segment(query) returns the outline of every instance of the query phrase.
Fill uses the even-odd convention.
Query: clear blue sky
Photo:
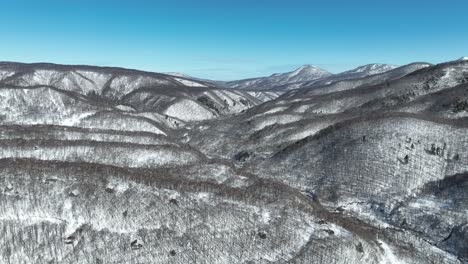
[[[0,0],[0,60],[31,62],[42,61],[71,64],[85,64],[119,66],[154,71],[174,71],[183,72],[194,76],[225,80],[266,75],[276,72],[288,71],[302,64],[315,64],[333,72],[343,71],[359,65],[376,62],[396,64],[403,64],[416,61],[441,62],[468,55],[468,0],[362,0],[348,1],[326,0],[319,1],[291,0],[234,0],[230,1],[214,0],[168,0],[164,1],[134,0]]]

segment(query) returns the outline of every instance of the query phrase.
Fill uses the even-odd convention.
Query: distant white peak
[[[291,77],[294,76],[301,74],[302,75],[306,75],[311,74],[315,75],[320,74],[327,74],[328,72],[316,66],[310,65],[304,65],[292,72],[290,74]]]
[[[326,71],[316,66],[307,64],[305,65],[304,65],[297,69],[296,71]]]
[[[398,67],[399,66],[384,64],[370,64],[362,66],[361,66],[347,72],[350,73],[380,73],[394,69]]]
[[[178,72],[165,72],[164,74],[173,76],[187,78],[191,78],[191,76]]]
[[[468,57],[463,57],[458,60],[459,61],[468,61]]]
[[[308,76],[312,75],[317,76],[315,75],[321,76],[325,75],[329,75],[331,74],[327,71],[316,66],[307,64],[300,67],[293,71],[284,73],[275,73],[270,76],[271,77],[282,77],[291,78],[298,75],[303,76]]]
[[[308,64],[304,64],[306,65],[303,65],[296,70],[312,69],[318,68],[318,67]]]
[[[186,86],[193,87],[207,87],[207,86],[201,83],[200,83],[193,81],[179,78],[175,77],[177,78],[173,78],[177,81],[182,84]]]

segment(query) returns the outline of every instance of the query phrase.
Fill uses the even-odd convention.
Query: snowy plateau
[[[194,78],[180,73],[157,73],[110,67],[78,66],[43,63],[31,64],[0,61],[0,264],[101,264],[114,263],[137,264],[171,263],[298,264],[389,264],[468,263],[468,59],[464,58],[436,65],[420,62],[400,66],[381,64],[365,65],[343,73],[333,74],[312,65],[305,65],[293,71],[259,78],[225,82]]]

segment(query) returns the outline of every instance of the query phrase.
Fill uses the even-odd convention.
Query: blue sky
[[[75,1],[55,0],[0,0],[0,60],[8,61],[35,62],[41,61],[70,64],[84,64],[118,66],[153,71],[177,71],[200,77],[227,80],[267,75],[290,70],[303,64],[314,64],[333,72],[340,72],[364,64],[377,62],[395,64],[404,64],[416,61],[439,62],[451,60],[468,55],[468,1],[464,0],[364,0],[347,1],[255,0],[218,1],[210,0],[172,0],[168,1],[148,0],[79,0]]]

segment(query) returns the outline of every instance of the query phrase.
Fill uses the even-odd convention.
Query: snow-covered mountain
[[[407,263],[415,264],[438,263],[463,264],[468,263],[468,92],[468,60],[460,60],[439,64],[415,63],[395,68],[391,66],[366,66],[350,71],[328,84],[332,75],[285,93],[219,88],[211,82],[181,75],[177,76],[118,68],[45,64],[0,63],[0,263],[62,263],[67,264],[148,263],[294,263],[298,264],[347,263],[367,263],[372,264]],[[273,75],[279,81],[306,80],[314,70],[303,67],[291,73]]]
[[[329,84],[339,81],[349,79],[355,79],[386,72],[396,68],[399,66],[384,64],[368,64],[351,70],[336,74],[332,74],[318,67],[309,65],[305,65],[291,72],[274,74],[268,77],[249,79],[229,82],[225,83],[226,87],[251,90],[271,90],[281,92],[283,92],[313,85],[317,86]]]
[[[370,64],[361,66],[351,70],[336,74],[331,75],[327,77],[321,78],[315,80],[302,82],[291,83],[284,85],[275,87],[275,90],[280,91],[288,91],[302,88],[306,87],[311,88],[323,86],[332,84],[341,81],[347,80],[351,80],[363,78],[369,76],[380,74],[390,71],[398,67],[399,66],[384,64]]]
[[[346,86],[325,86],[322,92],[317,94],[311,93],[314,89],[303,88],[253,108],[229,121],[210,123],[203,133],[193,135],[190,144],[205,153],[235,160],[256,176],[288,184],[302,190],[329,210],[360,220],[380,230],[379,237],[400,237],[389,247],[400,251],[386,249],[383,253],[393,255],[392,261],[373,253],[376,260],[369,263],[393,263],[397,259],[404,263],[466,263],[468,255],[463,249],[468,242],[466,205],[468,189],[468,147],[466,139],[468,135],[468,95],[468,60],[435,65],[416,63],[395,69],[389,72],[366,77],[357,85],[350,80]],[[346,263],[339,254],[332,260],[327,259],[326,263]],[[411,247],[411,252],[403,253],[407,243],[418,246]],[[311,263],[323,263],[323,260],[314,259]],[[398,234],[382,230],[398,230]],[[326,88],[333,88],[333,92],[327,92]]]
[[[327,78],[309,83],[303,83],[295,89],[287,93],[290,94],[302,94],[306,93],[310,95],[316,95],[330,93],[352,89],[361,86],[368,86],[382,83],[401,78],[418,70],[431,66],[433,64],[425,63],[412,63],[410,64],[395,68],[392,66],[383,68],[394,68],[390,70],[368,75],[364,72],[359,70],[355,72],[345,73],[333,76],[332,78]],[[373,72],[379,72],[378,70]]]
[[[468,57],[462,57],[457,61],[467,61],[468,59]]]
[[[399,66],[394,65],[382,64],[369,64],[367,65],[361,66],[346,72],[340,73],[343,75],[358,75],[361,77],[363,77],[371,75],[383,73],[394,69],[398,67]]]
[[[196,78],[195,78],[189,75],[183,73],[177,72],[164,72],[164,74],[171,75],[171,76],[180,77],[192,79],[198,79]]]
[[[86,116],[102,111],[116,110],[121,115],[143,116],[143,112],[151,112],[151,115],[167,116],[176,119],[178,124],[198,120],[211,119],[221,115],[226,115],[236,113],[275,97],[276,93],[270,92],[253,93],[245,91],[219,89],[212,83],[198,79],[192,79],[185,76],[177,76],[118,68],[47,64],[27,64],[2,62],[0,66],[0,84],[4,89],[0,91],[18,100],[20,96],[27,100],[31,100],[31,107],[37,107],[36,103],[32,103],[35,98],[28,98],[27,93],[36,93],[40,88],[45,92],[37,94],[37,98],[43,98],[43,103],[53,102],[57,99],[49,96],[45,91],[59,95],[64,101],[77,100],[77,103],[60,105],[57,114],[64,118],[61,122],[66,122],[71,118],[78,118],[73,122],[80,122],[83,117],[81,111],[71,109],[79,105],[92,105],[95,110],[88,112]],[[13,109],[5,114],[18,122],[16,110],[29,111],[23,106],[17,109]],[[158,118],[157,123],[167,123],[165,118],[161,122]],[[65,113],[71,114],[65,118]]]
[[[326,77],[332,75],[329,72],[318,67],[310,65],[304,65],[299,68],[291,72],[283,73],[277,73],[267,77],[249,79],[227,82],[226,85],[231,88],[239,89],[258,90],[273,90],[274,87],[291,83],[303,82],[308,81],[314,80]]]

